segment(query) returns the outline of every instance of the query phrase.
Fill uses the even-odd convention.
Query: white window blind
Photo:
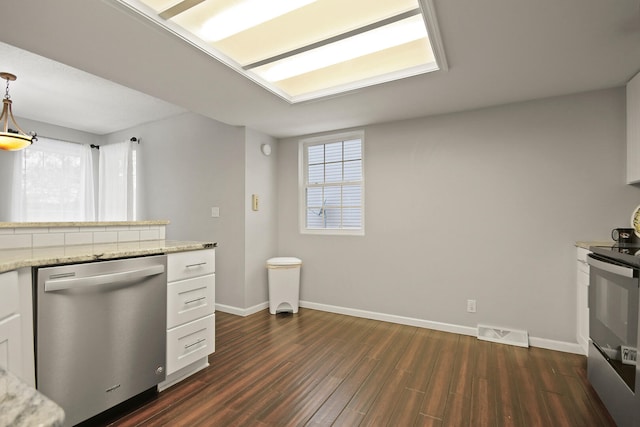
[[[12,213],[13,221],[95,221],[94,184],[92,155],[90,146],[40,137],[37,142],[16,154],[15,158],[12,194]]]
[[[364,189],[363,166],[363,132],[351,133],[311,139],[301,141],[302,167],[301,179],[303,183],[301,194],[303,210],[301,214],[301,232],[306,233],[337,234],[364,234]]]

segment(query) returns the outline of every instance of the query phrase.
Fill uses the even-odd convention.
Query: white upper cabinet
[[[627,122],[627,184],[640,183],[640,72],[626,85],[626,100]]]

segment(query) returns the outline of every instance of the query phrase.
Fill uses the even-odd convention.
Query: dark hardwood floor
[[[586,357],[536,348],[528,349],[478,340],[473,337],[304,309],[297,314],[269,315],[268,310],[244,318],[220,312],[216,314],[216,351],[210,358],[211,366],[183,382],[157,395],[155,399],[110,423],[115,426],[470,426],[616,426],[586,379]]]

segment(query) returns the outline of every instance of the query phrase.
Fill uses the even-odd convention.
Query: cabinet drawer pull
[[[187,270],[188,268],[199,267],[207,264],[207,262],[201,262],[199,263],[198,263],[186,265]]]
[[[184,302],[185,306],[187,304],[189,304],[206,299],[206,296],[204,296],[199,298],[198,298],[187,301]]]
[[[205,339],[203,338],[194,343],[185,345],[185,349],[188,349],[201,343],[205,341]]]

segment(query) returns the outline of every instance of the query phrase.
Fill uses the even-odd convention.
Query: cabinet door
[[[19,290],[18,275],[17,271],[11,271],[0,274],[0,319],[4,319],[6,317],[19,312]]]
[[[640,72],[628,83],[626,88],[627,116],[627,184],[640,182]]]
[[[22,366],[22,354],[21,331],[20,314],[16,314],[0,321],[0,366],[18,377],[23,377]]]

